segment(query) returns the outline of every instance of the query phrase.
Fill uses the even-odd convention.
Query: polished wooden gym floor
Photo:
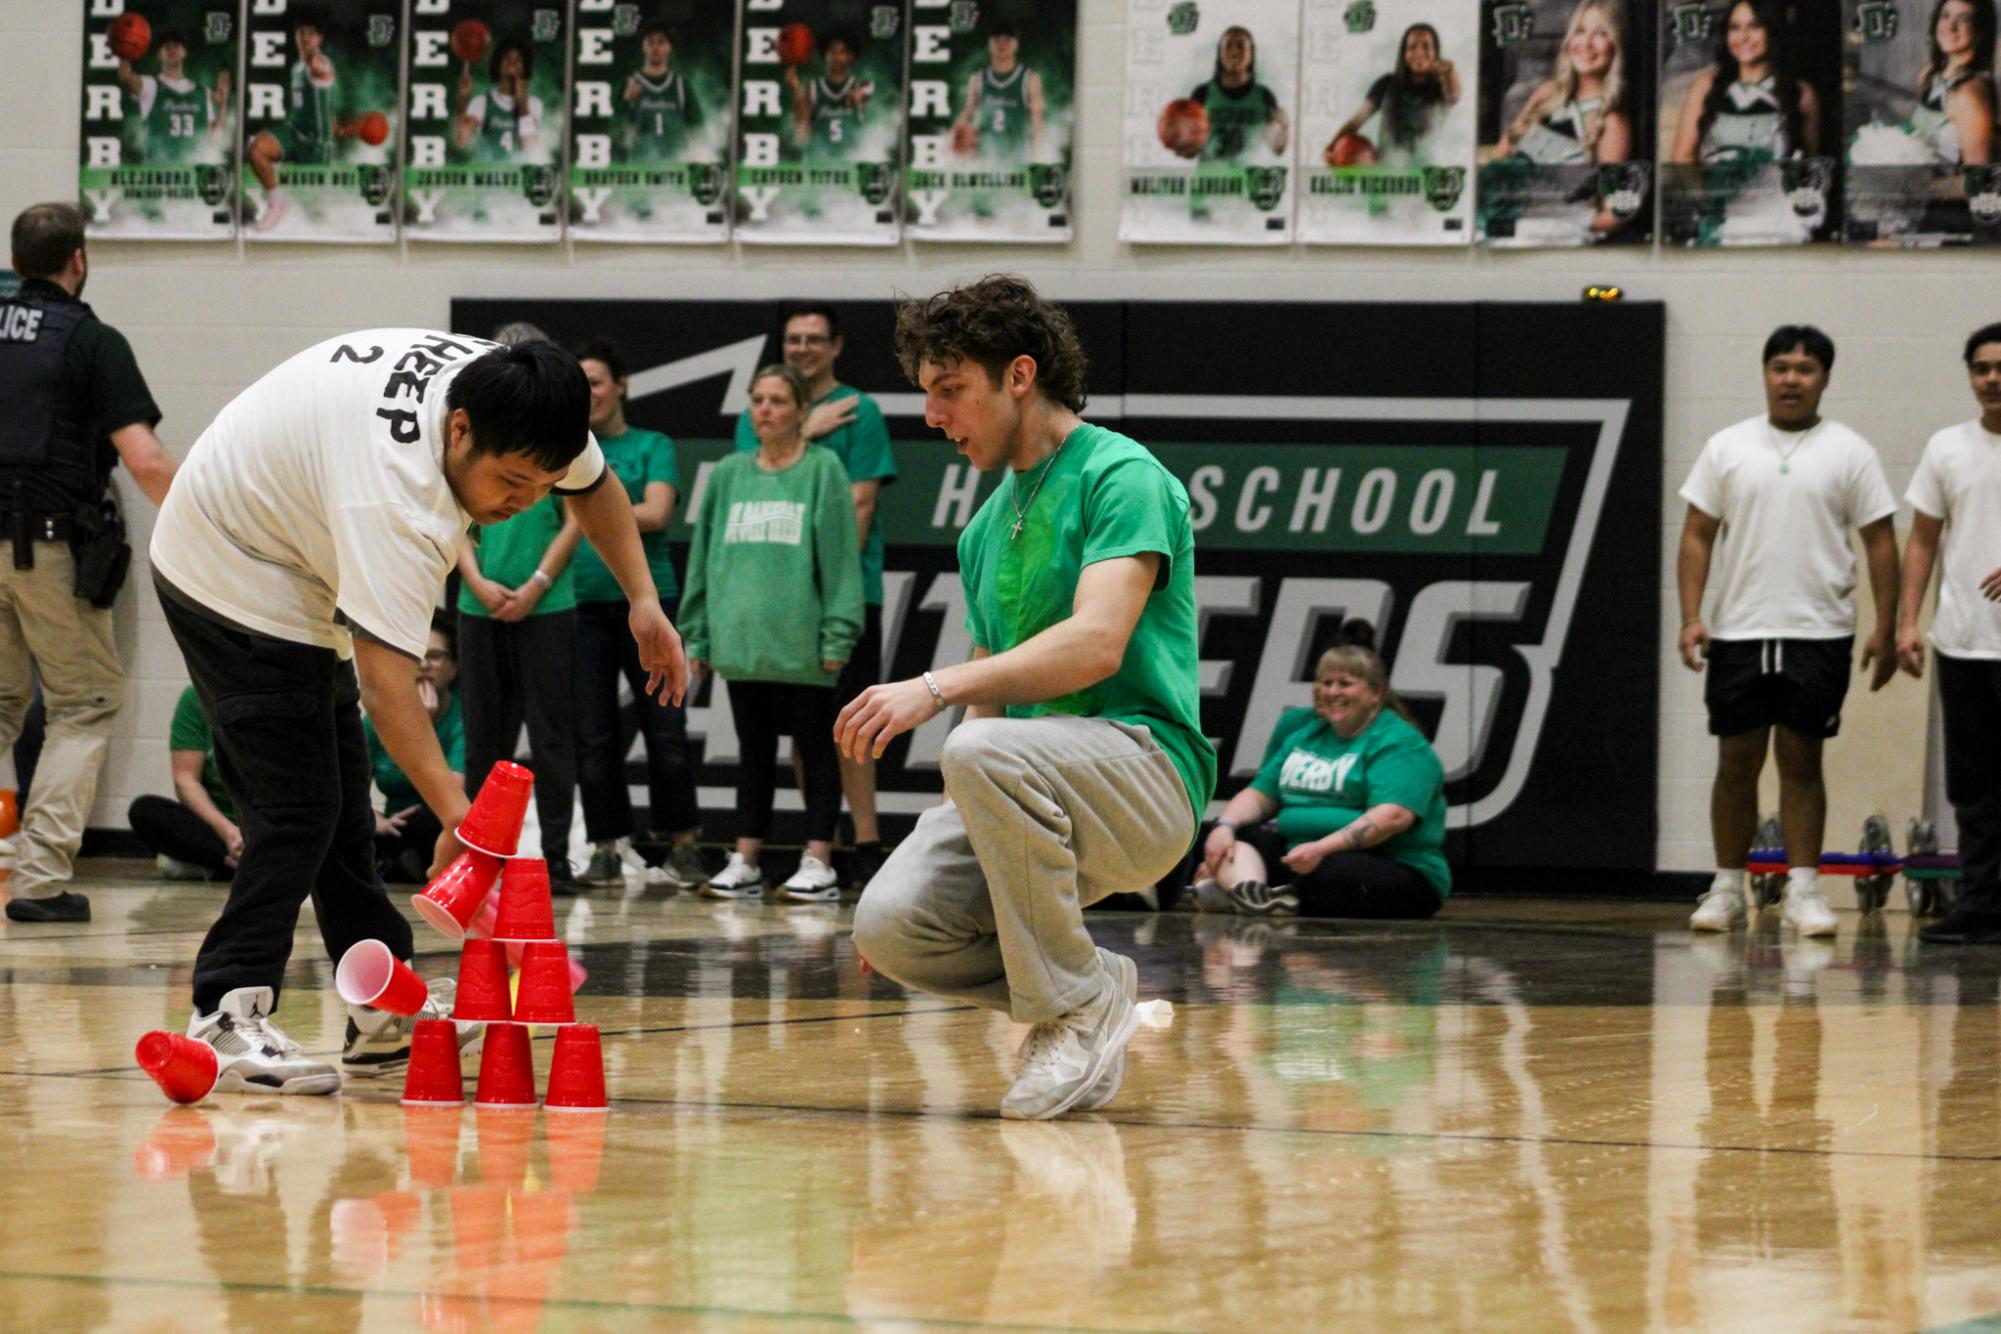
[[[97,863],[84,881],[97,917],[81,926],[0,926],[0,1330],[925,1330],[1934,1329],[2001,1320],[2001,951],[1920,947],[1904,914],[1844,919],[1833,943],[1798,942],[1771,920],[1729,937],[1693,939],[1675,905],[1456,901],[1439,921],[1417,924],[1273,923],[1186,915],[1093,914],[1099,939],[1139,958],[1143,998],[1172,1002],[1172,1025],[1140,1029],[1123,1094],[1106,1112],[1035,1125],[996,1118],[1018,1034],[1001,1018],[902,991],[858,970],[844,910],[717,905],[639,888],[558,904],[590,975],[578,1008],[603,1028],[614,1109],[600,1117],[401,1108],[398,1081],[352,1081],[336,1099],[224,1097],[173,1109],[130,1061],[141,1031],[185,1024],[189,964],[221,891],[119,876],[130,864]],[[343,1015],[308,915],[278,1018],[310,1050],[335,1052]],[[448,975],[456,956],[419,926],[422,971]]]

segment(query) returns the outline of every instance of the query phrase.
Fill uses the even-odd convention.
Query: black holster
[[[79,506],[75,513],[70,543],[74,559],[74,594],[100,609],[111,608],[126,579],[132,554],[121,513],[114,498],[108,493],[98,500]]]

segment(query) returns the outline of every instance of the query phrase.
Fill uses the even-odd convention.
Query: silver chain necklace
[[[1042,468],[1024,503],[1018,504],[1014,502],[1012,485],[1010,492],[1010,503],[1016,514],[1016,519],[1010,529],[1010,542],[1016,541],[1024,524],[1028,510],[1032,507],[1034,500],[1057,458],[1067,444],[1069,436],[1066,437],[1043,463]]]
[[[1789,460],[1805,444],[1812,433],[1820,423],[1817,421],[1799,434],[1799,438],[1793,442],[1790,448],[1781,448],[1778,442],[1777,434],[1768,417],[1765,422],[1765,431],[1769,443],[1780,458],[1779,473],[1788,474],[1790,470]]]

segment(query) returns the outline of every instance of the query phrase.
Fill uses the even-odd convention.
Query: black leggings
[[[155,795],[142,795],[131,802],[128,819],[133,831],[152,853],[165,855],[206,870],[214,880],[230,880],[235,870],[227,864],[227,850],[221,837],[189,807],[175,800]]]
[[[1328,854],[1310,873],[1299,877],[1282,859],[1288,848],[1274,825],[1268,823],[1239,830],[1238,840],[1253,847],[1265,861],[1270,885],[1288,887],[1299,899],[1302,916],[1380,919],[1419,919],[1434,916],[1443,904],[1439,893],[1419,871],[1375,851],[1353,851]]]
[[[776,781],[776,753],[779,736],[791,735],[804,773],[808,841],[832,841],[842,801],[838,756],[833,740],[834,688],[772,682],[728,681],[729,700],[739,745],[740,761],[737,797],[741,836],[762,840],[769,834]]]

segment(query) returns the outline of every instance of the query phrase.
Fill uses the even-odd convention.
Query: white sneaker
[[[1096,1081],[1076,1105],[1076,1110],[1089,1112],[1101,1109],[1113,1101],[1120,1089],[1125,1071],[1126,1048],[1121,1047]],[[1129,1003],[1137,1003],[1137,966],[1133,959],[1099,947],[1098,954]]]
[[[341,1061],[342,1072],[358,1076],[378,1076],[406,1069],[416,1019],[451,1019],[455,1002],[456,980],[444,977],[427,981],[429,994],[422,1008],[415,1016],[403,1016],[353,1004],[346,1006],[348,1019]],[[461,1055],[476,1051],[483,1040],[484,1025],[473,1021],[456,1025]]]
[[[156,868],[163,879],[179,881],[205,881],[209,879],[207,869],[181,860],[164,853],[156,855]]]
[[[267,194],[263,205],[254,222],[254,229],[260,233],[269,231],[276,227],[290,212],[290,202],[288,196],[281,190],[275,190]]]
[[[270,1022],[266,1012],[275,1001],[270,987],[234,989],[223,997],[215,1014],[192,1016],[186,1034],[215,1048],[220,1063],[216,1090],[325,1096],[340,1090],[340,1075],[332,1066],[308,1057],[300,1046]]]
[[[830,866],[813,856],[804,855],[795,873],[783,883],[778,892],[780,899],[796,902],[823,903],[838,903],[840,898],[840,879]]]
[[[1784,903],[1783,920],[1795,928],[1800,935],[1809,937],[1834,935],[1839,921],[1817,886],[1807,889],[1789,883]]]
[[[1034,1026],[1021,1046],[1023,1065],[1000,1104],[1002,1117],[1019,1120],[1046,1120],[1069,1110],[1090,1094],[1103,1074],[1124,1051],[1139,1023],[1134,1001],[1116,977],[1099,998],[1056,1019]]]
[[[1747,914],[1744,890],[1740,887],[1712,883],[1712,887],[1702,895],[1689,923],[1691,929],[1702,931],[1727,931],[1745,923]]]
[[[722,899],[762,898],[765,891],[765,882],[760,870],[746,861],[740,854],[732,852],[723,871],[709,878],[700,891],[703,896]]]

